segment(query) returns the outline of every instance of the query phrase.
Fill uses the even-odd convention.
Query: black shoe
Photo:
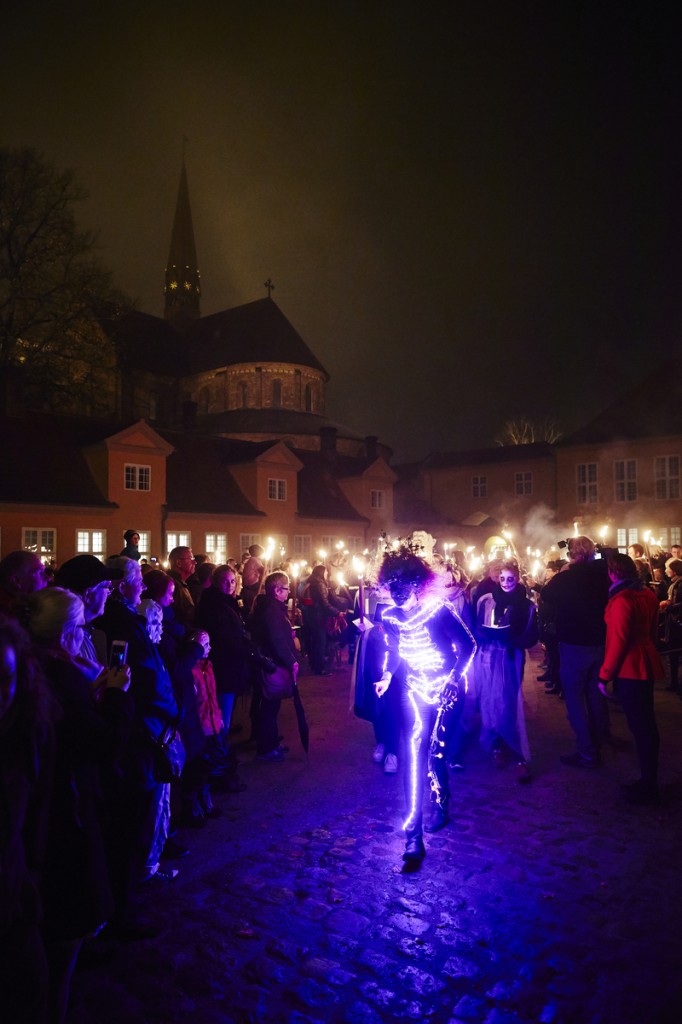
[[[551,680],[551,674],[547,672],[544,672],[543,674],[536,677],[537,681],[540,682],[546,682]]]
[[[421,834],[417,834],[407,838],[405,849],[403,856],[403,861],[421,861],[424,857],[426,852]]]
[[[552,695],[556,695],[561,693],[561,686],[554,685],[545,688],[545,694]]]
[[[187,812],[183,815],[180,821],[180,827],[198,829],[205,828],[207,824],[206,818],[203,812],[194,810],[196,811]]]
[[[450,820],[447,808],[436,807],[433,815],[429,823],[424,826],[424,831],[430,834],[435,833],[446,827]]]
[[[182,845],[172,838],[168,838],[165,842],[161,856],[161,860],[168,860],[179,859],[187,856],[191,853],[190,849]]]

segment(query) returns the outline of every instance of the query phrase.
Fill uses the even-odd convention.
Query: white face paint
[[[516,587],[518,582],[515,575],[511,572],[503,569],[500,573],[499,578],[499,584],[502,590],[506,593],[512,592]]]

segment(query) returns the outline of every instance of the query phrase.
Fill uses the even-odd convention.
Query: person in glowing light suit
[[[405,678],[401,700],[408,747],[405,781],[408,814],[403,826],[406,836],[405,861],[421,860],[425,854],[422,833],[423,782],[427,773],[435,811],[430,823],[424,827],[427,832],[439,831],[448,824],[449,790],[446,759],[446,734],[453,718],[461,709],[461,698],[466,687],[466,672],[475,652],[476,644],[471,634],[438,587],[436,574],[423,559],[406,547],[385,553],[377,580],[388,587],[395,606],[384,611],[382,619],[386,638],[386,660],[382,678],[374,685],[378,697],[383,695],[398,671]]]

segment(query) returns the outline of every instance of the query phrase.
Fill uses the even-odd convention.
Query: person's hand
[[[131,675],[130,666],[126,664],[122,666],[108,669],[105,674],[105,680],[104,682],[105,688],[112,688],[119,689],[125,692],[130,687]]]
[[[608,691],[607,693],[607,688],[609,684],[609,680],[604,680],[600,679],[598,683],[598,687],[601,692],[604,696],[608,698],[609,696]]]
[[[383,696],[386,692],[390,684],[392,677],[391,672],[384,672],[380,680],[374,683],[374,687],[377,697]]]
[[[300,666],[298,662],[296,660],[293,664],[291,669],[294,679],[296,679],[298,675]]]
[[[670,600],[664,600],[659,603],[659,607],[662,611],[667,609],[671,603]]]

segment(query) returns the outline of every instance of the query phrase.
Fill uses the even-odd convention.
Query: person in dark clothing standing
[[[290,586],[288,575],[278,571],[269,575],[265,582],[265,596],[255,603],[250,623],[252,636],[264,655],[272,659],[278,668],[287,670],[292,674],[294,683],[299,671],[298,653],[295,646],[287,606]],[[282,699],[271,699],[263,695],[259,704],[257,735],[257,755],[260,760],[275,763],[284,760],[284,753],[279,744],[277,719]]]
[[[127,557],[139,562],[141,557],[139,550],[139,534],[136,530],[130,529],[124,533],[124,538],[125,546],[119,554],[120,556]]]
[[[569,564],[545,585],[543,596],[556,610],[556,632],[559,648],[561,682],[564,690],[568,719],[576,738],[576,752],[561,756],[560,761],[569,766],[593,768],[599,764],[601,743],[609,734],[608,710],[605,699],[599,688],[599,670],[603,662],[606,631],[604,613],[608,598],[609,582],[605,558],[595,559],[596,550],[594,542],[586,536],[575,536],[567,542]]]

